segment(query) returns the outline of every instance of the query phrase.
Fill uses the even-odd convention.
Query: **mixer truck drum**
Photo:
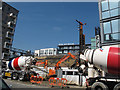
[[[81,54],[80,57],[82,59],[89,62],[91,64],[95,64],[93,65],[97,66],[98,69],[99,67],[99,69],[111,74],[118,75],[120,74],[120,60],[119,62],[120,58],[119,60],[120,56],[120,47],[106,46],[101,48],[96,49],[92,50],[94,49],[89,49],[85,50],[84,55]]]

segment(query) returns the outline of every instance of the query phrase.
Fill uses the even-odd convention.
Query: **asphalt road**
[[[21,89],[25,90],[23,89],[27,90],[26,89],[30,90],[34,90],[47,89],[45,90],[51,89],[55,89],[59,90],[60,89],[61,90],[61,87],[55,87],[51,88],[51,86],[50,86],[48,81],[43,81],[42,84],[38,85],[39,84],[31,84],[30,82],[26,81],[21,81],[8,79],[4,79],[4,80],[8,85],[12,85],[12,90],[23,90]],[[68,85],[69,88],[65,88],[63,89],[68,90],[73,89],[74,90],[75,89],[83,90],[87,89],[84,87],[84,88],[79,86],[73,85]]]
[[[34,84],[29,83],[31,82],[25,81],[21,81],[8,79],[4,79],[4,80],[8,85],[12,85],[12,88],[50,88],[49,83],[48,84],[44,84],[46,83],[45,81],[42,85]]]

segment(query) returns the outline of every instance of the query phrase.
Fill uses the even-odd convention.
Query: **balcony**
[[[13,35],[14,35],[14,32],[12,31],[7,31],[8,34]]]
[[[7,23],[8,28],[13,29],[14,29],[16,24],[14,23],[16,22],[10,21]]]
[[[10,43],[12,42],[5,42],[4,45],[5,50],[6,49],[10,49],[12,44]]]
[[[11,53],[6,53],[4,52],[2,56],[3,59],[8,59],[10,54]]]
[[[16,18],[16,14],[15,16],[14,13],[10,13],[9,16],[13,18]]]
[[[6,38],[11,39],[13,39],[13,34],[8,31],[6,34]]]

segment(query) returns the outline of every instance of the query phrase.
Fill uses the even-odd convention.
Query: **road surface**
[[[11,85],[12,86],[12,90],[23,90],[21,89],[25,90],[23,89],[27,90],[25,89],[30,90],[40,90],[41,88],[46,90],[50,89],[54,89],[53,90],[57,88],[57,90],[61,90],[61,88],[59,87],[55,87],[51,88],[51,86],[50,86],[48,81],[43,81],[41,85],[36,84],[32,84],[28,81],[21,81],[8,79],[4,79],[5,82],[10,86]],[[72,90],[76,89],[80,90],[84,90],[87,88],[83,87],[85,88],[79,86],[73,85],[68,85],[69,88],[65,88],[63,89],[68,90],[72,89],[70,90],[74,89]]]

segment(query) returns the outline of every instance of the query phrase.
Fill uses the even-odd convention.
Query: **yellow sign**
[[[5,73],[5,76],[11,77],[11,73]]]

